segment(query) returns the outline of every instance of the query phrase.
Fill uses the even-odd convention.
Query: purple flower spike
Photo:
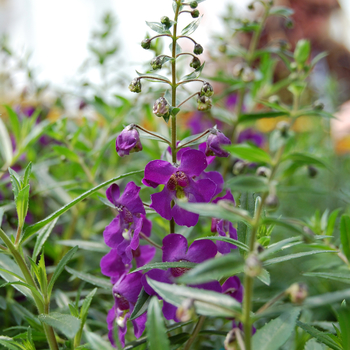
[[[206,142],[206,148],[205,155],[208,156],[212,156],[214,155],[218,157],[228,157],[230,153],[226,151],[221,148],[222,145],[229,145],[232,143],[231,142],[225,135],[215,128],[212,128],[210,133]]]
[[[179,166],[173,165],[167,161],[159,160],[152,161],[146,165],[145,172],[145,176],[142,182],[147,186],[155,188],[159,185],[165,185],[162,191],[151,195],[152,202],[150,207],[152,208],[165,219],[171,220],[173,217],[177,225],[190,227],[197,224],[199,215],[194,213],[189,212],[181,208],[175,203],[174,207],[171,207],[172,200],[184,200],[190,202],[202,202],[206,203],[210,201],[216,192],[217,184],[208,178],[204,179],[198,178],[207,166],[207,162],[204,154],[200,151],[189,149],[181,154],[181,162]]]
[[[133,256],[136,262],[136,264],[137,268],[141,267],[149,263],[153,258],[156,252],[156,248],[151,246],[145,245],[143,246],[139,246],[136,250],[132,251]]]
[[[141,145],[139,134],[134,124],[130,124],[129,126],[125,127],[121,133],[117,136],[116,143],[116,150],[119,156],[123,157],[124,156],[134,152],[138,152],[142,150],[142,143]]]
[[[131,266],[129,265],[125,265],[122,261],[122,259],[118,254],[116,249],[111,249],[111,251],[101,259],[100,265],[102,274],[106,276],[111,277],[111,282],[114,284],[119,278],[130,270]]]
[[[233,276],[228,278],[222,286],[222,293],[227,294],[235,299],[240,303],[242,303],[244,290],[240,280],[237,276]]]
[[[258,147],[263,147],[265,139],[263,134],[260,133],[250,128],[247,129],[242,131],[239,135],[237,139],[237,143],[243,143],[248,141],[254,144]]]

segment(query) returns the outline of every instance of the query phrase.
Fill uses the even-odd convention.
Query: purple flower
[[[199,111],[195,111],[191,116],[187,124],[190,129],[191,129],[192,133],[193,134],[197,134],[203,132],[207,129],[211,128],[213,124],[211,120],[210,120],[206,117],[205,113]]]
[[[107,197],[110,202],[114,204],[119,213],[115,219],[104,229],[104,236],[105,242],[109,247],[117,249],[117,253],[121,257],[124,264],[129,264],[133,257],[132,251],[135,251],[139,245],[139,236],[140,232],[144,233],[145,235],[150,236],[152,223],[145,217],[145,212],[142,201],[139,196],[140,187],[136,186],[134,182],[129,182],[126,187],[124,193],[120,196],[119,186],[113,183],[107,190]]]
[[[252,143],[261,148],[264,144],[265,139],[263,134],[260,133],[251,128],[249,128],[244,130],[238,135],[237,142],[238,143],[242,143],[247,141]]]
[[[227,294],[235,299],[240,303],[242,303],[243,299],[244,289],[239,278],[237,276],[233,276],[228,278],[222,286],[222,293]]]
[[[216,192],[217,185],[211,179],[197,179],[193,177],[199,177],[207,166],[207,162],[204,154],[200,151],[189,149],[181,154],[181,164],[178,166],[162,160],[154,160],[147,164],[145,170],[145,176],[142,182],[147,186],[155,188],[159,185],[165,185],[162,191],[151,195],[152,202],[150,207],[152,208],[165,219],[170,220],[173,218],[178,225],[191,227],[197,224],[199,215],[194,213],[189,212],[179,207],[176,202],[172,208],[171,203],[174,200],[185,200],[189,202],[209,202]]]
[[[134,152],[138,152],[142,150],[142,143],[141,145],[139,134],[134,124],[131,124],[126,127],[123,130],[117,137],[116,142],[116,150],[119,156],[123,157],[124,156]]]
[[[226,151],[221,148],[222,145],[229,145],[232,143],[231,142],[225,135],[215,128],[212,128],[210,133],[206,142],[206,146],[205,155],[208,156],[212,156],[214,155],[218,157],[228,157],[230,153]]]

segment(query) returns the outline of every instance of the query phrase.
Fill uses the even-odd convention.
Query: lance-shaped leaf
[[[198,27],[203,16],[202,16],[197,19],[198,20],[193,21],[190,23],[182,30],[181,35],[185,35],[188,36],[192,34]]]
[[[240,123],[245,122],[254,121],[259,119],[268,118],[275,118],[283,116],[289,116],[289,112],[277,111],[269,111],[271,112],[252,113],[248,113],[240,115],[239,120]]]
[[[9,117],[10,122],[12,131],[15,137],[17,143],[19,143],[20,139],[20,136],[21,128],[19,119],[15,111],[8,105],[4,105],[5,108]]]
[[[201,240],[206,239],[214,241],[221,241],[235,245],[245,251],[249,251],[249,247],[245,244],[239,241],[228,237],[217,236],[215,237],[205,237],[197,239],[195,240]]]
[[[345,214],[341,216],[340,229],[340,235],[342,246],[342,250],[345,256],[347,257],[348,261],[350,261],[350,216]]]
[[[178,261],[180,262],[158,262],[147,264],[136,269],[133,272],[148,270],[155,269],[159,269],[166,270],[170,268],[192,268],[198,264],[190,262],[182,261]]]
[[[329,168],[329,167],[324,161],[313,155],[309,154],[294,152],[296,153],[292,153],[288,154],[282,158],[282,161],[289,160],[290,160],[300,165],[315,165],[319,167],[325,168]]]
[[[67,272],[68,272],[74,276],[81,279],[82,280],[102,288],[104,289],[111,290],[112,286],[109,280],[110,279],[105,278],[97,277],[90,274],[78,271],[75,270],[66,266],[65,268]]]
[[[13,157],[13,150],[11,140],[7,129],[4,123],[0,117],[0,152],[2,156],[6,166],[12,165],[11,164]]]
[[[323,278],[333,280],[340,282],[347,283],[345,284],[350,284],[350,273],[346,273],[324,272],[308,272],[310,273],[305,273],[302,275],[309,277]]]
[[[335,303],[350,298],[350,289],[345,289],[347,290],[342,290],[334,292],[329,293],[325,293],[320,295],[309,297],[304,301],[303,305],[307,308],[311,308],[318,307]]]
[[[205,63],[204,61],[203,64],[199,67],[196,69],[191,73],[187,75],[182,78],[181,77],[181,81],[184,81],[196,79],[199,77],[204,67]]]
[[[229,188],[234,191],[255,192],[267,192],[268,190],[268,182],[267,178],[259,176],[251,175],[240,175],[232,178],[228,181],[226,182],[225,187]]]
[[[252,144],[247,143],[243,144],[237,144],[226,146],[223,147],[233,155],[239,158],[252,162],[264,163],[271,164],[272,160],[269,154],[260,148]]]
[[[165,27],[162,23],[156,22],[150,22],[146,21],[147,26],[156,32],[160,34],[171,34],[170,30]]]
[[[110,250],[110,248],[106,246],[103,242],[92,241],[74,240],[60,240],[56,242],[64,246],[74,247],[77,246],[81,249],[89,251],[93,251],[97,252],[108,253]],[[113,208],[115,208],[114,205]]]
[[[93,332],[85,331],[84,333],[89,345],[89,349],[98,350],[115,350],[115,348],[111,346],[110,342],[105,340],[99,335],[98,334]]]
[[[282,6],[274,6],[269,10],[269,14],[272,15],[277,16],[288,17],[292,15],[293,15],[294,11],[290,8]]]
[[[146,79],[155,80],[157,82],[165,82],[169,84],[171,84],[167,77],[158,74],[151,72],[153,73],[141,73],[137,71],[135,72],[140,76],[142,76],[146,78]],[[162,80],[157,80],[160,79]]]
[[[24,221],[28,211],[29,201],[29,195],[30,185],[27,185],[19,191],[15,203],[16,201],[16,207],[18,218],[19,226],[23,228]]]
[[[137,318],[147,311],[149,303],[151,298],[144,290],[144,288],[143,287],[139,295],[133,311],[130,317],[130,320],[133,320]]]

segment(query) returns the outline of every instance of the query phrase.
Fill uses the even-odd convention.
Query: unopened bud
[[[158,57],[153,58],[151,62],[151,67],[152,65],[153,70],[161,69],[162,67],[163,60],[161,56],[156,56]]]
[[[136,79],[133,79],[129,86],[129,90],[132,92],[139,93],[141,92],[141,82],[139,78],[134,78]]]
[[[200,13],[199,12],[196,8],[195,10],[191,11],[191,14],[192,18],[198,18]]]
[[[227,51],[227,45],[225,44],[221,44],[220,46],[219,44],[218,50],[222,53],[226,53]]]
[[[293,19],[292,21],[289,17],[285,22],[285,27],[289,29],[291,29],[295,26],[294,25]]]
[[[242,160],[237,160],[239,161],[236,161],[233,167],[232,172],[236,176],[244,173],[247,167],[248,163]]]
[[[170,106],[168,102],[164,97],[161,97],[155,101],[153,108],[153,112],[156,116],[161,117],[165,117],[169,116],[169,114]]]
[[[246,83],[253,81],[255,78],[255,74],[253,70],[249,67],[245,67],[243,70],[241,77],[243,82],[248,82]]]
[[[169,18],[170,17],[164,16],[161,18],[161,22],[168,30],[171,26],[171,22]]]
[[[290,69],[294,72],[297,70],[298,66],[296,62],[292,62],[290,65]]]
[[[192,62],[191,60],[190,67],[191,67],[195,69],[199,68],[201,66],[201,62],[197,57],[193,57]]]
[[[141,43],[142,48],[146,49],[150,49],[151,44],[151,40],[149,39],[144,39]]]
[[[302,283],[294,283],[288,288],[287,292],[289,295],[292,302],[299,305],[303,303],[303,301],[307,298],[308,294],[308,288],[306,284]]]
[[[247,275],[251,277],[256,277],[260,275],[262,271],[262,264],[258,257],[254,254],[252,254],[248,256],[245,262],[245,265],[244,270]]]
[[[233,68],[233,75],[236,77],[240,77],[243,71],[246,66],[247,65],[245,65],[241,63],[237,63]]]
[[[210,97],[214,94],[213,88],[210,83],[206,82],[204,82],[200,92],[201,96],[205,96]]]
[[[255,9],[254,4],[253,2],[249,4],[248,7],[249,10],[254,10]]]
[[[192,1],[190,2],[190,6],[193,10],[194,9],[198,6],[198,2],[196,1]]]
[[[290,127],[290,124],[288,122],[284,121],[281,121],[277,124],[276,128],[280,131],[282,137],[286,137],[288,136],[288,132]]]
[[[256,171],[256,174],[259,176],[265,177],[269,178],[271,174],[271,170],[269,168],[262,166],[260,167],[258,167]]]
[[[280,99],[279,96],[275,95],[273,95],[269,97],[268,102],[275,104],[279,104],[280,103]]]
[[[313,178],[317,176],[318,172],[318,171],[314,166],[310,165],[308,167],[308,173],[310,178]]]
[[[269,194],[266,199],[265,203],[268,208],[273,209],[277,208],[279,203],[278,197],[277,196],[273,194]]]
[[[200,111],[206,111],[212,108],[212,102],[210,98],[206,96],[200,96],[197,100],[197,109]]]
[[[324,108],[324,104],[320,101],[318,100],[314,102],[313,105],[313,109],[316,110],[323,110]]]
[[[203,47],[199,44],[195,44],[193,52],[194,54],[199,55],[203,53]]]
[[[237,339],[235,331],[235,329],[232,329],[227,335],[225,339],[224,344],[225,350],[237,350],[238,348]]]
[[[176,312],[176,316],[181,322],[185,322],[189,321],[195,317],[196,315],[194,304],[194,300],[192,299],[185,299],[177,310]]]

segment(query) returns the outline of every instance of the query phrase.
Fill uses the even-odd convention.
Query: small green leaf
[[[311,49],[310,43],[308,40],[302,39],[300,40],[299,40],[296,46],[294,53],[294,58],[297,63],[301,65],[304,65],[308,59],[310,55]]]
[[[260,148],[252,144],[247,143],[243,144],[236,144],[223,147],[233,155],[241,159],[243,159],[252,162],[264,163],[271,164],[272,160],[269,154]]]
[[[165,80],[166,83],[171,84],[167,77],[158,74],[151,72],[153,73],[141,73],[137,71],[135,72],[140,76],[142,76],[146,78],[147,79],[157,78],[160,79]],[[155,79],[157,83],[158,82],[162,82],[162,81]]]
[[[29,183],[30,176],[32,172],[32,164],[30,161],[27,167],[26,167],[23,179],[22,187],[24,187],[28,185]]]
[[[337,309],[336,313],[340,328],[341,332],[341,336],[343,349],[350,349],[350,311],[349,307],[343,306],[341,306],[341,307]]]
[[[319,61],[328,56],[328,52],[322,52],[320,53],[313,58],[311,62],[311,67],[314,67]]]
[[[11,184],[12,184],[12,188],[14,195],[14,197],[15,201],[16,201],[18,194],[22,187],[21,184],[20,176],[14,170],[9,167],[8,170],[10,174]]]
[[[177,55],[181,53],[182,51],[181,46],[176,42],[175,50],[175,54]],[[172,53],[172,51],[173,43],[170,43],[169,48]]]
[[[249,122],[264,118],[275,118],[283,116],[289,116],[289,112],[277,111],[271,111],[269,112],[255,113],[251,113],[241,114],[239,118],[239,121],[240,123],[245,122]]]
[[[66,147],[57,145],[55,145],[51,147],[55,150],[55,152],[61,156],[63,156],[73,162],[79,163],[79,156],[74,152]]]
[[[95,294],[97,290],[97,288],[94,288],[85,298],[81,307],[80,315],[81,323],[81,329],[82,329],[85,323],[87,318],[90,305]]]
[[[180,262],[158,262],[147,264],[138,268],[131,272],[144,271],[144,270],[159,269],[166,270],[170,268],[189,268],[189,269],[194,267],[198,264],[195,263],[183,261],[178,261]]]
[[[87,341],[90,347],[94,350],[115,350],[115,348],[111,346],[109,341],[106,341],[100,336],[96,333],[85,331],[84,333]]]
[[[11,140],[7,129],[4,123],[0,117],[0,152],[2,155],[5,164],[5,168],[11,165],[13,157],[13,150]]]
[[[147,311],[149,303],[151,298],[144,290],[144,288],[143,287],[139,295],[133,311],[130,317],[130,320],[133,320],[137,318]]]
[[[259,176],[251,175],[240,175],[230,179],[230,180],[226,182],[225,187],[229,188],[234,191],[247,192],[267,192],[268,190],[268,182],[267,178]]]
[[[77,271],[66,266],[65,268],[68,272],[76,277],[80,278],[82,280],[102,288],[104,289],[111,290],[112,286],[109,280],[109,279],[97,277],[93,276],[93,275],[78,271]]]
[[[290,17],[294,13],[293,9],[287,7],[281,6],[273,6],[269,11],[269,15],[279,16],[286,17]]]
[[[340,235],[342,246],[342,250],[345,256],[347,257],[348,261],[350,261],[350,216],[345,214],[343,214],[341,218],[340,227]]]
[[[269,286],[271,281],[269,272],[265,269],[262,269],[261,273],[257,277],[259,280],[268,286]]]
[[[72,247],[77,246],[81,249],[89,251],[93,251],[97,252],[108,253],[111,249],[105,245],[105,244],[101,242],[77,240],[60,240],[56,242],[58,243],[56,244],[60,244],[64,246],[68,246]],[[115,206],[112,207],[115,208]]]
[[[186,81],[196,79],[199,77],[204,67],[205,63],[204,61],[203,64],[199,67],[196,69],[191,73],[187,75],[182,78],[181,77],[181,81]]]
[[[325,345],[318,343],[315,338],[311,339],[305,344],[305,349],[303,350],[326,350]]]
[[[170,350],[170,344],[169,340],[164,323],[165,322],[158,298],[154,295],[151,299],[148,310],[146,326],[147,330],[147,341],[149,350],[160,350],[158,349],[166,350]]]
[[[197,19],[198,20],[193,21],[190,23],[182,30],[181,35],[185,35],[188,36],[192,34],[198,27],[203,16],[202,16]]]
[[[258,330],[254,335],[252,339],[253,349],[266,350],[278,350],[286,342],[293,332],[297,318],[301,310],[297,308],[284,313],[279,317],[271,321],[263,327]]]
[[[57,222],[58,218],[57,218],[45,226],[39,231],[36,241],[33,251],[32,259],[35,260],[39,254],[44,244],[51,233]]]
[[[174,107],[170,107],[170,114],[175,117],[176,117],[176,115],[180,112],[180,108]]]
[[[327,224],[327,226],[325,234],[328,236],[332,236],[333,234],[334,229],[336,221],[336,220],[341,209],[335,209],[329,216]]]
[[[21,142],[20,141],[20,136],[21,128],[19,119],[15,111],[8,105],[4,105],[5,109],[6,108],[9,118],[13,134],[14,134],[17,143]]]
[[[29,201],[29,195],[30,185],[27,185],[19,191],[16,200],[16,206],[19,224],[20,227],[22,227],[26,216],[28,211]]]
[[[47,314],[43,314],[39,315],[39,319],[44,323],[58,330],[68,337],[69,339],[73,338],[80,328],[81,320],[75,317],[70,315],[53,312],[54,313]]]
[[[160,34],[171,34],[170,30],[165,28],[165,27],[162,23],[156,22],[150,22],[146,21],[147,26],[153,30],[154,31]]]
[[[66,265],[71,259],[78,249],[77,245],[76,247],[73,248],[65,254],[56,267],[54,272],[49,283],[48,288],[48,294],[50,295],[55,282],[64,269]]]

